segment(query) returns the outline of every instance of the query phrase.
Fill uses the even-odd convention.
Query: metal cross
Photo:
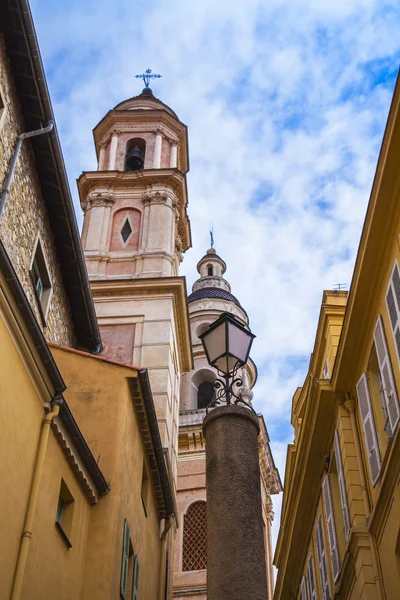
[[[209,230],[211,241],[211,248],[214,248],[214,242],[213,229],[213,225],[211,230]]]
[[[146,88],[148,88],[150,83],[151,79],[157,79],[162,77],[162,75],[153,73],[151,69],[147,69],[144,73],[140,74],[138,74],[134,77],[138,78],[143,79]]]

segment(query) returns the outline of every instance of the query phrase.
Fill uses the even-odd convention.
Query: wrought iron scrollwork
[[[226,405],[244,405],[256,414],[251,404],[244,400],[239,389],[245,385],[241,376],[237,376],[239,368],[242,366],[238,361],[233,369],[233,370],[228,373],[224,373],[219,370],[217,370],[219,376],[214,381],[215,394],[212,400],[206,408],[206,414],[208,414],[209,410],[225,404]]]

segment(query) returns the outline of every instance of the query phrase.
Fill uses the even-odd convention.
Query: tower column
[[[100,150],[98,166],[98,171],[100,171],[104,170],[105,166],[105,147],[101,145]]]
[[[176,168],[177,166],[177,145],[175,144],[173,144],[171,148],[170,161],[170,167],[172,168]]]
[[[267,593],[266,568],[262,516],[262,508],[258,442],[259,426],[257,416],[247,408],[232,405],[214,408],[204,420],[203,429],[206,440],[207,531],[207,600],[242,600],[246,598],[253,600],[265,600]]]
[[[157,131],[157,133],[155,139],[154,151],[153,160],[153,168],[160,168],[161,164],[161,160],[162,140],[162,135],[160,131]]]
[[[114,133],[112,136],[110,148],[108,170],[115,170],[115,166],[117,149],[118,140],[118,136]]]

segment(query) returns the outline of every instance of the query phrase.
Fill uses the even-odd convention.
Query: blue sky
[[[63,148],[73,196],[77,199],[75,180],[82,171],[96,168],[91,129],[119,101],[141,92],[141,84],[133,77],[148,67],[164,76],[152,86],[156,96],[171,106],[189,127],[190,171],[188,181],[193,247],[186,255],[182,269],[190,285],[197,276],[195,265],[209,245],[208,229],[213,221],[217,252],[228,262],[227,276],[233,291],[248,312],[256,338],[252,354],[259,367],[259,380],[255,392],[255,407],[264,413],[276,461],[283,479],[286,447],[293,437],[290,421],[291,398],[297,386],[302,386],[312,348],[323,289],[331,289],[334,283],[351,282],[354,261],[400,58],[400,6],[397,0],[197,0],[156,0],[149,2],[142,0],[72,0],[55,3],[48,0],[30,0]],[[274,533],[276,538],[280,509],[280,499],[276,499]],[[81,224],[81,210],[76,203],[78,220]]]

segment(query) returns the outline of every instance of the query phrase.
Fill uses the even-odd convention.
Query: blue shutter
[[[138,600],[139,578],[139,571],[140,567],[139,562],[138,555],[135,555],[134,562],[133,578],[132,593],[132,600]]]
[[[124,519],[123,545],[122,552],[121,574],[120,585],[120,594],[123,600],[126,600],[127,587],[128,573],[129,553],[130,543],[130,528],[127,519]]]

